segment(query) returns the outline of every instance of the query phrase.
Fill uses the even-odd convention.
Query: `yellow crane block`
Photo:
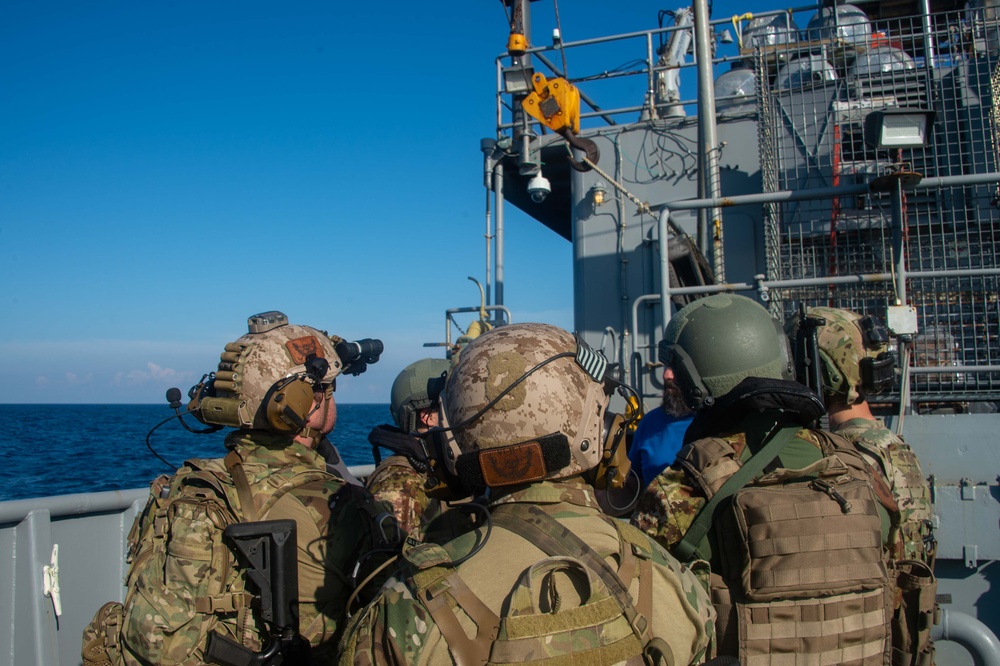
[[[563,78],[547,79],[542,73],[535,73],[532,78],[534,91],[522,100],[522,106],[527,113],[555,132],[560,133],[568,128],[573,134],[579,133],[580,113],[580,94],[576,87]]]

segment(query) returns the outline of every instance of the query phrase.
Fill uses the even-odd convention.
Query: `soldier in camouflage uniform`
[[[819,375],[808,383],[818,383],[828,410],[831,431],[850,440],[869,464],[888,480],[895,501],[899,508],[889,538],[890,567],[897,588],[893,619],[893,664],[932,664],[934,659],[934,646],[929,635],[935,613],[936,579],[933,573],[936,543],[932,531],[932,511],[930,490],[913,451],[872,414],[867,398],[891,387],[895,381],[895,356],[889,351],[889,334],[874,316],[864,316],[848,310],[825,307],[814,307],[807,310],[805,331],[815,330],[815,341],[807,341],[798,316],[789,321],[787,328],[796,344],[815,345]]]
[[[258,612],[251,608],[241,564],[220,534],[229,523],[287,519],[295,520],[297,537],[299,633],[308,643],[309,664],[332,660],[352,589],[356,563],[372,549],[374,507],[366,490],[349,474],[327,436],[336,422],[335,381],[345,366],[337,351],[338,339],[311,327],[289,324],[282,313],[270,312],[250,318],[250,332],[225,347],[217,370],[192,390],[188,411],[207,425],[237,427],[224,441],[229,452],[224,459],[190,459],[174,475],[154,481],[149,503],[131,532],[126,603],[105,605],[84,635],[84,664],[185,666],[205,663],[208,634],[212,631],[252,652],[260,651],[269,633]]]
[[[817,330],[817,342],[820,353],[824,399],[828,410],[831,430],[853,442],[870,463],[888,479],[900,511],[900,527],[897,548],[901,559],[922,560],[933,569],[934,553],[930,491],[915,454],[904,442],[872,414],[866,395],[879,392],[892,384],[894,360],[888,349],[888,337],[880,323],[869,315],[865,317],[847,310],[816,306],[807,310],[807,316],[820,318],[824,321]],[[882,381],[876,381],[877,367],[883,368]]]
[[[444,426],[454,438],[459,454],[450,462],[456,474],[477,499],[468,505],[480,511],[478,528],[444,545],[408,542],[404,550],[405,563],[372,604],[353,620],[343,643],[342,664],[573,663],[599,664],[636,663],[645,650],[648,663],[695,664],[703,661],[713,636],[713,610],[696,571],[704,572],[704,562],[686,568],[635,529],[600,512],[595,496],[593,475],[605,453],[606,413],[611,386],[604,376],[606,360],[568,332],[540,323],[499,327],[470,342],[450,375],[442,398]]]
[[[693,301],[673,316],[659,346],[660,361],[673,370],[677,387],[695,416],[675,463],[654,479],[640,499],[632,522],[684,561],[694,557],[708,558],[712,565],[711,593],[717,612],[718,652],[752,664],[815,663],[888,664],[890,652],[891,588],[882,546],[897,511],[888,488],[846,440],[811,427],[825,411],[819,396],[792,379],[794,375],[788,345],[780,325],[759,304],[739,295],[719,294]]]
[[[377,426],[368,436],[378,456],[378,445],[398,452],[380,462],[365,483],[376,498],[391,505],[401,529],[411,536],[418,537],[428,525],[443,512],[440,500],[428,496],[426,486],[428,479],[427,445],[417,436],[438,425],[439,397],[451,364],[448,360],[427,358],[410,364],[394,380],[390,394],[390,411],[397,427]]]

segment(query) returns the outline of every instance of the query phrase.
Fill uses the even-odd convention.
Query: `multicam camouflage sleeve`
[[[427,496],[424,485],[427,477],[410,466],[402,456],[394,456],[385,460],[367,480],[367,487],[375,498],[386,502],[391,506],[401,528],[409,535],[418,536],[420,531],[441,513],[440,502]]]
[[[910,447],[880,422],[863,419],[852,419],[835,431],[855,444],[869,463],[884,475],[889,484],[900,511],[900,527],[904,559],[920,559],[933,568],[934,560],[934,541],[932,531],[932,511],[929,485],[922,472],[918,459]]]
[[[694,489],[688,485],[683,471],[673,468],[668,468],[651,482],[642,495],[632,516],[632,522],[663,547],[668,550],[681,540],[690,527],[696,514],[705,503],[705,498],[696,495]]]

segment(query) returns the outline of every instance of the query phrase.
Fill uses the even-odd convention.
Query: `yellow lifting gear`
[[[563,78],[548,80],[542,73],[535,73],[532,78],[534,90],[521,102],[524,110],[554,132],[560,133],[563,129],[568,128],[575,134],[579,132],[580,95],[576,87]]]
[[[600,154],[596,144],[589,139],[577,137],[580,127],[580,94],[577,88],[562,77],[549,80],[541,73],[535,73],[532,78],[534,90],[522,100],[522,107],[526,112],[545,126],[563,137],[572,147],[585,153],[587,161],[581,162],[569,157],[569,164],[578,171],[586,171],[599,161]]]

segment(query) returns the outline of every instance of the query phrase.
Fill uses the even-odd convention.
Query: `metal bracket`
[[[43,566],[43,595],[51,598],[53,605],[56,618],[61,617],[62,613],[62,609],[60,593],[58,557],[58,544],[54,544],[52,551],[50,564]]]
[[[963,546],[963,557],[967,568],[974,569],[978,566],[978,545],[970,545],[968,544]]]

